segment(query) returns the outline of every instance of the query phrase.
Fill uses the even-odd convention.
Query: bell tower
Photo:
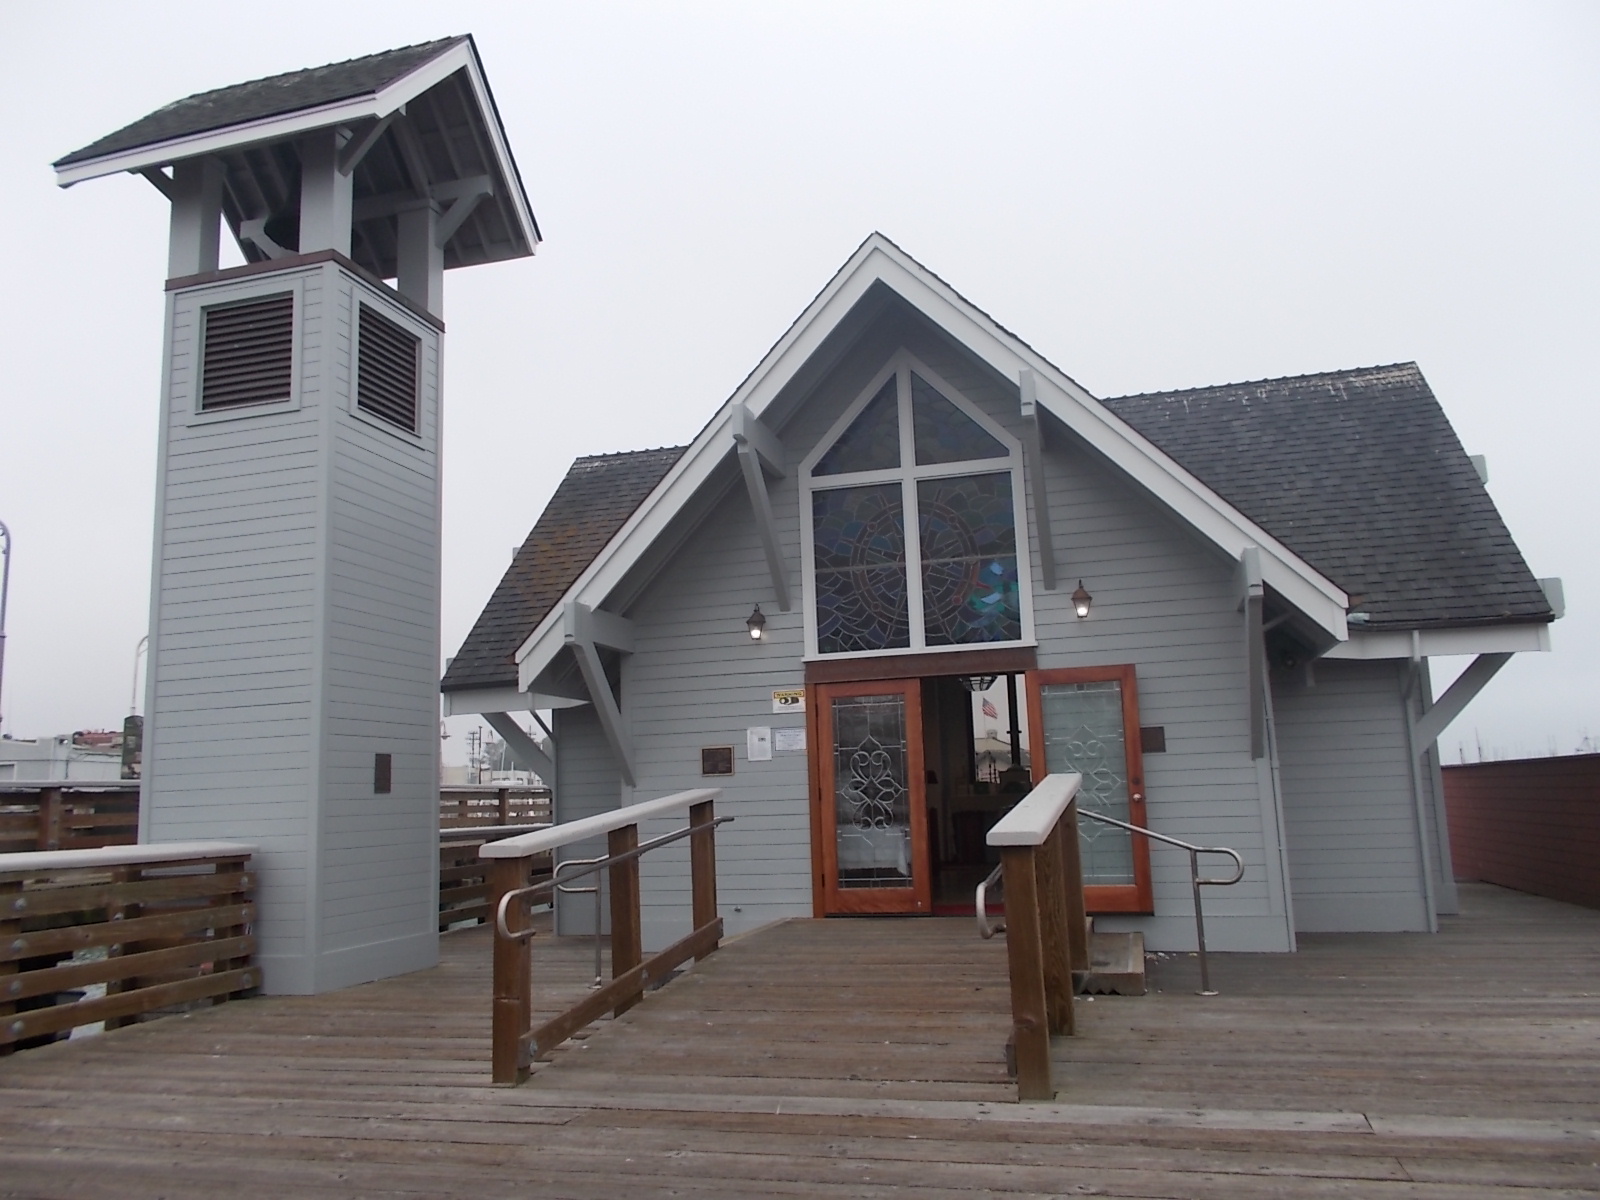
[[[141,812],[141,842],[226,838],[258,845],[258,947],[267,992],[315,993],[425,967],[437,961],[437,840],[441,381],[444,271],[533,254],[540,237],[472,39],[467,35],[225,88],[175,102],[53,164],[61,187],[122,171],[143,175],[171,202]],[[223,225],[241,248],[246,265],[218,269]]]

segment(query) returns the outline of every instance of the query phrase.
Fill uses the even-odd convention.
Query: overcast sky
[[[443,646],[452,654],[574,455],[687,442],[868,232],[880,229],[1099,396],[1416,360],[1470,452],[1488,454],[1492,494],[1536,575],[1564,577],[1571,612],[1554,630],[1555,653],[1518,655],[1441,740],[1446,753],[1548,754],[1600,736],[1597,522],[1600,506],[1600,6],[1592,4],[689,4],[276,3],[244,19],[213,4],[12,3],[0,7],[0,180],[8,265],[0,302],[0,515],[15,537],[3,699],[5,731],[25,737],[119,724],[129,705],[135,647],[147,623],[166,223],[165,200],[131,175],[57,190],[48,162],[180,96],[463,31],[474,33],[546,242],[537,257],[448,275]]]

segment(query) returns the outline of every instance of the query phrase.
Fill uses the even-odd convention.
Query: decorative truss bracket
[[[1259,547],[1249,546],[1244,548],[1240,558],[1237,576],[1239,587],[1239,609],[1245,613],[1245,646],[1252,760],[1266,757],[1266,667],[1263,620],[1264,588]]]
[[[1426,709],[1413,727],[1413,753],[1419,759],[1428,752],[1447,726],[1453,721],[1512,657],[1511,653],[1480,653],[1436,702]]]
[[[483,713],[484,719],[501,737],[515,758],[522,764],[536,773],[553,789],[556,775],[555,763],[538,744],[507,712]]]
[[[786,612],[791,608],[790,589],[766,481],[767,472],[780,479],[786,475],[782,445],[777,436],[741,403],[733,408],[731,427],[732,435],[780,610]]]
[[[1033,370],[1024,368],[1019,373],[1021,412],[1025,426],[1024,447],[1024,465],[1033,500],[1034,522],[1038,537],[1039,557],[1043,586],[1048,592],[1057,588],[1057,569],[1043,462],[1045,439],[1042,413],[1037,402],[1037,381]]]
[[[591,608],[576,601],[567,601],[563,613],[563,635],[565,644],[571,648],[609,745],[617,761],[624,783],[632,788],[636,782],[630,742],[617,702],[598,652],[601,645],[623,653],[632,653],[634,646],[633,623],[625,618]]]

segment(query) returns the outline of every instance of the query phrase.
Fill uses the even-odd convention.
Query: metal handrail
[[[986,940],[992,938],[995,934],[1007,930],[1004,921],[991,925],[988,920],[987,909],[987,890],[1002,879],[1003,864],[996,866],[982,882],[977,885],[975,896],[975,912],[979,935]]]
[[[624,853],[604,857],[571,873],[568,879],[579,878],[596,873],[611,866],[639,858],[648,851],[732,821],[733,816],[723,816],[703,824],[685,826],[675,831],[652,839]],[[558,884],[552,879],[527,887],[510,890],[503,894],[496,908],[495,924],[498,935],[508,940],[527,940],[533,936],[534,930],[511,931],[506,922],[507,911],[512,900],[552,892]]]
[[[1197,846],[1152,830],[1079,808],[1079,817],[1087,817],[1186,850],[1190,858],[1190,872],[1194,899],[1201,984],[1200,996],[1214,996],[1219,994],[1210,987],[1207,950],[1204,931],[1200,886],[1232,886],[1242,880],[1245,870],[1241,855],[1231,848]],[[975,914],[980,937],[989,939],[1006,928],[1004,921],[990,924],[987,912],[987,894],[989,889],[1002,879],[1003,866],[997,866],[975,890]],[[1234,859],[1236,870],[1231,878],[1206,878],[1199,875],[1197,855],[1204,853],[1223,854]]]
[[[1201,977],[1200,996],[1214,996],[1218,994],[1210,985],[1200,886],[1231,886],[1241,881],[1244,874],[1244,864],[1238,852],[1228,847],[1201,847],[1102,814],[1080,809],[1080,815],[1186,850],[1189,855],[1191,880],[1194,899],[1198,954]],[[1231,878],[1217,879],[1201,877],[1198,870],[1198,855],[1204,853],[1223,854],[1233,858],[1237,869]]]
[[[590,986],[593,990],[603,986],[602,961],[602,936],[601,889],[598,881],[591,887],[573,887],[561,882],[562,871],[568,867],[597,865],[605,861],[605,855],[593,858],[564,860],[554,866],[552,873],[555,890],[564,894],[594,894],[594,980]]]

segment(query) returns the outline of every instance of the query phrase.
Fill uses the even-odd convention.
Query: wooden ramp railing
[[[1087,972],[1089,963],[1076,804],[1081,774],[1050,774],[989,830],[986,843],[1000,849],[1005,903],[1005,924],[1013,1020],[1013,1039],[1019,1100],[1053,1100],[1049,1036],[1075,1034],[1073,972]]]
[[[254,960],[252,846],[223,842],[192,842],[3,855],[0,859],[0,1055],[45,1041],[78,1027],[104,1021],[109,1028],[161,1009],[244,994],[260,984]]]
[[[690,958],[703,959],[719,947],[723,925],[717,909],[714,829],[732,817],[715,818],[713,804],[721,788],[691,790],[481,846],[480,855],[490,863],[490,896],[495,925],[492,1027],[492,1070],[495,1083],[516,1084],[526,1079],[532,1062],[608,1011],[618,1016],[640,1001],[648,984],[664,980],[672,970]],[[536,863],[558,848],[605,834],[608,840],[608,856],[580,870],[563,871],[562,883],[602,871],[609,871],[612,981],[536,1029],[532,1024],[532,966],[529,904],[554,893],[555,880],[528,884]],[[690,838],[692,933],[648,959],[643,958],[639,860],[646,852],[685,838]],[[643,821],[675,815],[688,810],[689,825],[640,844],[639,827]]]

